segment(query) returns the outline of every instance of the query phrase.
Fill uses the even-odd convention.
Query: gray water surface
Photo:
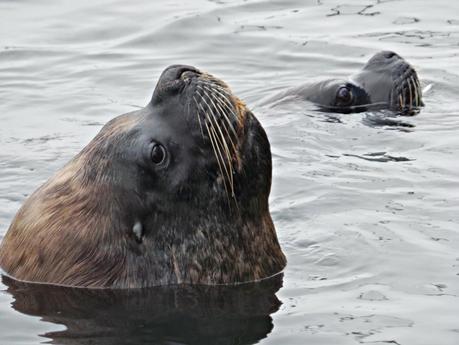
[[[225,291],[156,289],[144,292],[96,295],[79,290],[39,289],[33,291],[5,280],[0,286],[0,343],[13,345],[51,342],[57,344],[321,344],[359,344],[442,345],[459,343],[459,56],[459,3],[454,1],[338,1],[334,0],[238,1],[140,1],[0,0],[0,239],[5,234],[13,216],[26,197],[83,147],[109,119],[147,104],[162,69],[174,63],[192,64],[225,80],[252,110],[268,132],[272,147],[274,164],[271,208],[278,235],[289,262],[280,281]],[[321,77],[346,76],[360,68],[375,52],[385,49],[395,50],[415,66],[425,89],[425,109],[416,117],[392,117],[386,113],[326,114],[305,102],[261,106],[261,99],[290,87]]]

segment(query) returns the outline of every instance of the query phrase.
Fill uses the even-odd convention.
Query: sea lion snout
[[[392,51],[384,51],[381,53],[385,55],[384,56],[388,59],[389,59],[395,56],[398,58],[400,58],[400,56],[394,52]]]
[[[384,61],[385,60],[388,62],[396,60],[403,60],[403,58],[401,56],[394,52],[389,50],[383,50],[385,51],[381,51],[373,55],[371,59],[369,60],[367,64],[369,64],[371,61],[378,60]]]
[[[176,94],[183,90],[187,83],[186,82],[194,76],[198,76],[202,74],[198,69],[192,66],[186,65],[171,65],[164,70],[161,75],[159,79],[152,98],[152,103],[155,104],[160,103],[167,95],[171,95]]]
[[[200,75],[201,73],[198,69],[193,66],[187,65],[171,65],[164,70],[160,77],[158,84],[170,82],[181,78],[184,73]]]
[[[372,56],[364,66],[361,71],[370,71],[383,73],[387,75],[391,75],[396,77],[399,76],[401,71],[410,68],[412,68],[410,64],[398,54],[392,51],[380,51]]]
[[[391,51],[382,51],[377,53],[367,62],[362,71],[351,77],[351,79],[364,88],[369,95],[373,103],[379,104],[384,103],[392,110],[405,115],[414,115],[419,111],[419,107],[423,106],[421,85],[416,71],[413,66],[399,55]]]

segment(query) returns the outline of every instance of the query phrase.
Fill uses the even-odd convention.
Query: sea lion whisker
[[[406,103],[405,95],[404,91],[403,82],[401,86],[400,84],[400,91],[399,95],[400,101],[400,108],[402,112],[404,111]]]
[[[205,94],[212,105],[212,106],[206,101],[205,96],[203,99],[206,104],[213,115],[215,124],[219,131],[226,147],[228,148],[228,152],[230,152],[224,135],[221,130],[222,125],[226,133],[229,138],[233,149],[235,153],[237,149],[226,126],[224,122],[222,122],[221,121],[221,125],[217,122],[217,117],[215,113],[215,112],[221,116],[222,118],[226,115],[224,111],[220,108],[221,111],[218,110],[211,93],[207,93]]]
[[[219,142],[223,147],[222,148],[224,151],[227,158],[227,164],[224,164],[227,175],[231,189],[231,193],[234,198],[235,195],[234,190],[233,169],[231,153],[225,140],[222,132],[218,125],[219,124],[214,123],[216,124],[216,126],[211,125],[215,133],[214,134],[217,139],[220,139]],[[215,130],[215,127],[217,128],[221,136],[217,136],[217,134]],[[223,161],[223,156],[222,159]],[[214,121],[215,122],[215,118]]]
[[[220,117],[222,117],[222,118],[227,116],[227,114],[221,107],[217,107],[217,106],[215,103],[215,97],[210,92],[206,94],[206,95],[211,104],[213,108]]]
[[[202,95],[201,95],[198,90],[197,94],[201,97],[208,107],[209,111],[211,112],[211,116],[207,116],[210,120],[211,130],[213,130],[215,142],[217,143],[218,150],[221,156],[223,166],[225,167],[225,171],[227,175],[228,179],[229,185],[230,183],[232,196],[234,197],[234,189],[233,172],[232,157],[223,133],[219,125],[218,126],[217,118],[213,110]],[[225,164],[225,161],[221,152],[224,150],[227,158],[227,164]],[[217,128],[219,133],[214,129]]]
[[[231,155],[230,155],[228,147],[221,130],[218,126],[215,115],[212,109],[211,109],[204,96],[197,92],[197,93],[206,104],[212,115],[208,116],[206,111],[206,118],[209,119],[210,130],[208,130],[209,136],[213,141],[217,150],[219,157],[216,157],[221,159],[221,165],[223,165],[229,183],[231,187],[232,196],[234,197],[233,171]],[[214,126],[211,120],[214,120],[215,124],[219,130],[221,136],[218,136]],[[222,152],[224,149],[228,160],[227,164],[225,164],[225,160]],[[209,129],[209,127],[206,120],[206,125]],[[223,171],[221,172],[224,178]],[[226,189],[226,182],[225,187]]]
[[[232,116],[236,119],[238,118],[233,109],[228,104],[232,105],[225,97],[225,96],[221,94],[216,90],[212,90],[208,89],[208,91],[213,92],[219,95],[223,98],[225,98],[223,100],[219,97],[215,97],[215,99],[220,105],[224,107],[229,111],[230,111]],[[235,130],[233,125],[228,117],[228,115],[222,108],[223,114],[227,115],[224,117],[228,124],[236,139],[238,136],[236,130]]]
[[[233,129],[232,133],[235,135],[235,139],[237,142],[237,138],[238,139],[230,121],[228,118],[228,116],[218,103],[218,99],[217,101],[212,95],[211,98],[212,103],[217,109],[222,116],[226,121],[221,123],[225,131],[227,136],[231,143],[232,149],[233,147],[234,152],[237,152],[237,145],[233,142],[233,137],[228,129],[228,126],[224,123],[227,122],[231,129]],[[214,102],[214,98],[215,100],[217,103]]]
[[[423,103],[422,102],[422,96],[424,91],[421,84],[419,79],[416,78],[416,80],[418,87],[419,103],[419,104],[421,107]]]
[[[388,105],[389,107],[393,107],[394,99],[393,100],[394,96],[393,98],[394,91],[392,88],[389,93],[389,97],[388,98],[389,100]]]
[[[222,99],[224,97],[219,94],[215,92],[215,93],[212,94],[213,98],[218,103],[218,107],[223,115],[224,118],[235,137],[237,140],[238,136],[235,129],[233,124],[231,121],[230,116],[230,112],[233,117],[233,118],[237,119],[237,117],[232,106],[228,106],[229,102],[226,98]]]
[[[211,112],[212,116],[216,119],[217,117],[214,112],[211,106],[207,101],[206,98],[210,99],[209,95],[207,94],[205,90],[201,90],[204,92],[204,95],[203,95],[198,91],[195,92],[200,96],[203,101],[207,106],[208,110]]]
[[[217,117],[214,111],[214,108],[217,112],[217,113],[221,115],[218,111],[215,106],[215,104],[209,94],[205,93],[204,97],[203,94],[202,96],[198,90],[197,93],[200,96],[207,106],[212,115],[211,117],[214,121],[215,125],[218,129],[220,133],[221,138],[221,142],[224,144],[225,148],[228,152],[227,156],[228,154],[229,164],[232,160],[231,159],[231,155],[229,154],[230,150],[229,149],[223,133],[221,130],[219,123],[217,121]],[[207,101],[205,96],[208,98],[210,102],[214,105],[213,109],[211,106]],[[233,149],[236,150],[236,148],[233,143]],[[225,127],[227,134],[229,134],[226,128],[227,127]]]
[[[415,79],[417,84],[418,84],[419,91],[420,90],[422,90],[422,87],[419,79],[418,78],[417,73],[415,73],[413,74],[417,77]]]
[[[227,96],[231,97],[232,96],[230,92],[227,89],[220,85],[214,82],[210,81],[203,81],[202,85],[211,85],[213,89],[214,88],[217,89],[221,91]]]
[[[198,122],[199,124],[202,137],[204,140],[204,134],[202,124],[200,117],[200,113],[198,112],[196,113],[198,120]],[[197,107],[199,108],[199,105],[194,95],[193,98],[193,99]]]
[[[217,136],[213,127],[212,123],[210,123],[211,127],[210,128],[206,120],[205,124],[214,153],[215,157],[216,157],[220,172],[222,174],[223,182],[226,194],[229,202],[229,196],[225,174],[230,180],[228,169],[225,163],[225,161],[221,152],[220,146],[218,144],[217,140]],[[205,118],[211,120],[212,116],[208,116],[203,106],[199,102],[198,106],[203,112],[205,114]],[[208,107],[208,103],[205,100],[203,96],[198,92],[197,93],[206,104]],[[225,173],[222,171],[225,170]],[[234,192],[231,193],[234,195]],[[223,170],[222,165],[224,168]]]
[[[227,97],[232,97],[231,93],[226,89],[218,85],[216,85],[216,88],[220,91]]]
[[[228,96],[232,96],[228,94],[225,95],[219,91],[223,91],[223,89],[215,85],[212,85],[212,92],[214,92],[220,95],[222,98],[224,102],[223,103],[227,109],[231,112],[233,116],[237,119],[238,117],[234,112],[233,108],[233,104],[229,101]],[[209,85],[207,84],[202,84],[205,85]]]
[[[218,155],[219,153],[219,158],[221,161],[221,166],[223,166],[225,174],[224,175],[222,169],[221,171],[228,202],[230,205],[230,202],[227,183],[231,184],[232,194],[233,199],[235,196],[233,188],[233,184],[232,186],[231,181],[230,173],[226,164],[225,165],[225,160],[221,151],[221,148],[218,142],[218,137],[216,132],[215,129],[211,123],[210,124],[210,134],[213,138]],[[225,175],[226,173],[226,177],[225,179]]]
[[[422,102],[421,100],[422,96],[422,90],[420,85],[418,81],[417,83],[417,92],[418,106],[421,106]]]
[[[412,104],[412,108],[416,108],[417,106],[417,89],[414,81],[411,75],[408,79],[409,82],[412,88],[413,95]]]
[[[211,145],[213,149],[215,157],[217,161],[219,168],[221,175],[222,173],[223,183],[228,200],[229,200],[229,195],[228,190],[226,184],[221,162],[220,161],[219,155],[217,154],[216,143],[214,143],[214,139],[212,135],[211,130],[206,120],[205,122],[205,126],[206,126],[210,141],[211,141]]]
[[[416,82],[418,87],[420,99],[422,96],[423,90],[419,79],[417,78],[417,74],[415,80]]]
[[[407,79],[407,83],[409,91],[409,101],[410,99],[409,105],[409,109],[413,108],[412,107],[413,102],[412,89],[410,79]]]
[[[231,194],[233,198],[236,198],[234,187],[234,159],[238,159],[237,150],[237,146],[234,142],[230,133],[227,127],[224,122],[218,121],[213,110],[204,98],[205,101],[212,113],[215,125],[220,133],[221,143],[223,144],[228,161],[229,173],[229,181],[231,188]],[[232,124],[229,119],[227,114],[221,107],[218,103],[219,99],[212,90],[208,89],[209,93],[205,93],[209,100],[212,104],[216,112],[227,121],[234,134],[237,140],[238,138]],[[233,151],[231,151],[226,138],[229,138]],[[223,125],[223,128],[226,133],[226,137],[222,132],[221,125]],[[236,207],[239,211],[239,206],[236,201]],[[217,104],[213,101],[216,100]]]
[[[226,112],[222,109],[220,105],[215,103],[214,100],[218,103],[218,101],[212,93],[208,94],[209,98],[209,99],[217,113],[218,113],[223,117],[225,118],[226,122],[228,122],[232,129],[232,126],[227,116]],[[221,124],[225,130],[226,134],[229,139],[234,152],[237,152],[237,147],[234,142],[231,135],[225,122],[222,122]],[[236,135],[235,131],[233,135]],[[237,136],[236,139],[237,141]]]
[[[220,135],[216,137],[220,139],[219,141],[221,145],[222,144],[227,158],[227,162],[229,169],[229,182],[231,186],[231,191],[233,198],[234,196],[234,189],[233,172],[232,155],[230,151],[224,135],[222,131],[212,110],[211,108],[212,114],[214,116],[210,116],[211,120],[213,120],[215,127],[212,123],[212,127],[217,128]]]
[[[416,82],[415,78],[412,76],[411,75],[410,79],[412,82],[413,86],[415,90],[415,105],[417,109],[419,105],[419,89]]]
[[[221,106],[220,105],[217,107],[221,110],[219,112],[217,108],[216,110],[224,119],[228,125],[227,127],[225,123],[223,123],[225,130],[227,133],[228,137],[229,137],[234,150],[237,151],[237,146],[234,141],[233,139],[233,135],[237,144],[238,138],[238,137],[233,125],[229,119],[227,114]],[[212,98],[216,100],[218,104],[222,103],[221,102],[218,98]],[[228,131],[228,127],[231,131],[232,135],[231,136],[229,129]]]
[[[226,104],[225,105],[228,109],[228,110],[232,111],[232,105],[230,101],[228,100],[226,95],[220,92],[221,88],[220,88],[213,84],[205,83],[199,83],[197,87],[201,89],[202,90],[204,89],[210,92],[211,93],[215,93],[222,97]]]
[[[208,99],[211,103],[217,114],[219,114],[221,117],[226,116],[227,116],[226,112],[222,111],[222,109],[221,108],[217,109],[217,107],[214,101],[214,96],[213,96],[211,91],[206,89],[204,89],[210,92],[206,93],[208,92],[205,93]],[[210,108],[210,105],[209,106]]]
[[[233,103],[227,98],[231,96],[230,95],[223,93],[219,92],[224,90],[220,88],[217,88],[217,89],[213,91],[218,95],[219,95],[219,99],[221,99],[223,104],[225,104],[226,107],[231,113],[234,117],[235,119],[239,120],[239,116],[234,112],[234,108]]]
[[[420,105],[420,94],[418,85],[414,76],[412,76],[413,82],[415,86],[415,97],[416,107],[419,107]]]

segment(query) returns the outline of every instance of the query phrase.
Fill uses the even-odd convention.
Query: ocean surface
[[[459,2],[447,0],[428,1],[246,0],[140,1],[0,0],[0,239],[4,236],[14,215],[26,197],[88,143],[106,121],[148,103],[161,71],[170,64],[190,64],[224,79],[255,113],[269,135],[273,156],[273,183],[270,205],[277,232],[289,262],[282,276],[261,283],[229,288],[156,288],[144,291],[118,292],[22,286],[4,278],[0,284],[0,345],[47,344],[294,344],[459,345]],[[415,117],[391,116],[387,113],[331,114],[318,111],[313,105],[303,101],[274,105],[260,103],[265,97],[309,81],[329,77],[345,77],[355,72],[378,50],[394,50],[416,67],[424,90],[425,108]]]

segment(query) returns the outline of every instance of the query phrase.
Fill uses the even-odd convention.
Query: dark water
[[[226,80],[263,123],[271,140],[274,163],[274,176],[271,206],[279,237],[289,262],[282,278],[235,288],[158,288],[144,291],[106,292],[16,285],[5,279],[0,286],[0,343],[13,345],[46,343],[65,344],[277,344],[459,344],[459,82],[459,3],[452,1],[248,1],[60,1],[0,1],[0,238],[25,197],[75,154],[113,117],[147,103],[160,72],[171,63],[192,64]],[[410,118],[394,117],[381,113],[342,115],[319,112],[307,102],[260,106],[263,97],[321,76],[346,76],[357,70],[374,52],[384,49],[395,50],[417,67],[425,91],[425,107],[419,116]]]

